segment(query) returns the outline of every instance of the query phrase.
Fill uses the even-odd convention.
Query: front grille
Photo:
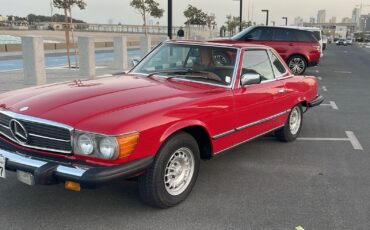
[[[49,122],[45,120],[30,117],[9,112],[0,111],[0,133],[6,137],[19,144],[26,147],[37,149],[50,151],[64,153],[72,153],[71,138],[71,129],[60,124],[54,126],[55,122]],[[10,126],[10,122],[13,118],[20,123],[26,130],[28,134],[27,142],[23,143],[16,140],[16,139],[12,133]]]

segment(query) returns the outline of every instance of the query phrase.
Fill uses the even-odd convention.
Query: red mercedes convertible
[[[197,179],[200,160],[208,159],[226,150],[273,131],[278,139],[285,142],[294,140],[299,135],[302,125],[303,115],[309,108],[319,105],[325,99],[318,92],[317,80],[311,76],[294,76],[276,51],[269,47],[246,44],[221,44],[185,41],[167,41],[158,46],[127,73],[110,77],[41,86],[0,94],[0,177],[5,178],[8,171],[15,171],[18,180],[29,185],[63,183],[66,189],[79,191],[83,188],[93,188],[110,181],[137,177],[141,198],[149,205],[164,208],[176,205],[185,199],[191,191]]]

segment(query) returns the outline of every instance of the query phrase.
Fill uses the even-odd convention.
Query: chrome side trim
[[[232,130],[227,131],[217,135],[213,136],[212,139],[217,139],[228,135],[233,133],[237,131],[236,129],[232,129]]]
[[[222,150],[215,153],[213,154],[215,155],[219,154],[223,152],[233,148],[250,141],[255,139],[264,135],[280,128],[284,127],[284,125],[282,125],[265,132],[253,137],[236,144],[232,146],[226,148]]]
[[[52,140],[62,142],[71,142],[71,140],[66,140],[54,138],[44,136],[31,133],[28,134],[31,136],[32,136],[44,139]]]
[[[220,134],[218,134],[212,137],[213,140],[220,138],[225,136],[242,130],[259,124],[265,122],[269,121],[276,118],[284,115],[288,113],[290,113],[291,109],[285,111],[274,115],[266,118],[261,119],[257,121],[244,125],[228,131],[224,132]]]
[[[60,123],[48,120],[30,116],[20,114],[5,110],[1,109],[0,108],[0,113],[15,119],[23,120],[31,122],[44,124],[57,127],[66,129],[70,131],[71,132],[73,131],[73,127]]]
[[[237,131],[240,131],[247,128],[257,125],[261,123],[266,122],[281,116],[287,114],[285,113],[289,113],[291,111],[289,108],[289,110],[282,112],[266,118],[250,123],[236,128]]]

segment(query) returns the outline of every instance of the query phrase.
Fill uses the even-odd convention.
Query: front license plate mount
[[[6,168],[5,170],[6,158],[4,156],[0,155],[0,178],[6,178]]]

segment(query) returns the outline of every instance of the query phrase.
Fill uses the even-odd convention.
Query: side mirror
[[[261,83],[262,80],[261,75],[252,73],[246,73],[241,76],[241,86],[243,86],[257,84]]]
[[[132,65],[135,67],[140,61],[136,59],[133,59],[132,61]]]

